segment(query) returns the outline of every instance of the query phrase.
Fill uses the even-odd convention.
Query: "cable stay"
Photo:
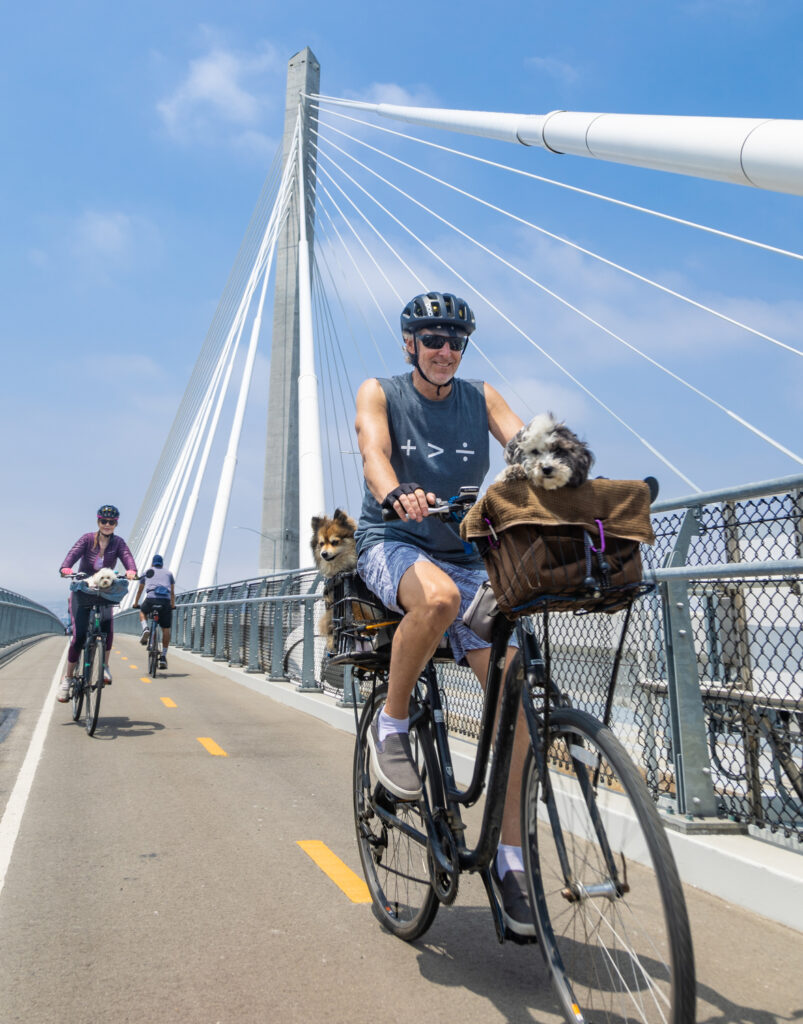
[[[659,211],[541,175],[532,172],[424,139],[368,121],[328,109],[322,112],[319,104],[319,111],[390,135],[497,169],[637,212],[763,250],[781,256],[803,261],[803,254],[670,214]],[[334,130],[334,126],[327,125]]]
[[[803,459],[748,421],[655,360],[547,287],[421,202],[348,153],[343,153],[375,177],[464,238],[482,250],[599,329],[696,394],[786,456],[803,465]],[[321,151],[319,146],[319,156],[323,156],[388,214],[387,210],[326,153]],[[340,152],[345,152],[333,143],[329,143]],[[400,225],[408,229],[397,220]]]
[[[562,236],[556,234],[536,224],[417,167],[332,126],[325,126],[348,139],[450,190],[576,251],[701,310],[798,356],[803,357],[803,351],[728,315],[582,246]],[[356,159],[329,139],[324,140],[351,159]]]

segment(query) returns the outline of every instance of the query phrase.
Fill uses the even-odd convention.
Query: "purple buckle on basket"
[[[595,553],[603,553],[606,548],[604,530],[603,524],[601,520],[597,519],[595,521],[598,527],[600,536],[600,547],[596,548],[591,542],[590,546],[590,550]]]
[[[489,544],[491,548],[498,549],[500,546],[500,542],[496,533],[489,519],[483,516],[483,520],[489,528],[490,533],[489,540]]]

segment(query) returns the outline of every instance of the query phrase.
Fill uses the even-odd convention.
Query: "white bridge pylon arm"
[[[570,154],[744,185],[803,196],[803,120],[575,112],[558,110],[542,115],[529,115],[368,103],[319,95],[312,97],[322,103],[370,112],[398,121],[543,148],[558,154]]]
[[[299,140],[297,146],[297,172],[296,185],[299,219],[298,264],[299,354],[298,400],[299,506],[299,568],[311,567],[314,563],[308,541],[312,517],[325,513],[322,452],[319,417],[318,385],[315,367],[310,278],[310,262],[307,229],[306,183],[304,172],[304,152]]]

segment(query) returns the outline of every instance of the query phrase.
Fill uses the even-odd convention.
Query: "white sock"
[[[523,861],[521,847],[499,843],[496,858],[496,868],[500,881],[508,871],[524,871]]]
[[[397,719],[387,715],[383,708],[380,712],[378,718],[378,737],[381,744],[387,736],[396,733],[407,733],[409,730],[409,717],[402,719]]]

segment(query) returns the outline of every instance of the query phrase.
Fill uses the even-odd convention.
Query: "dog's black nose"
[[[552,466],[547,465],[542,467],[542,472],[543,476],[547,477],[552,475],[553,470]]]

